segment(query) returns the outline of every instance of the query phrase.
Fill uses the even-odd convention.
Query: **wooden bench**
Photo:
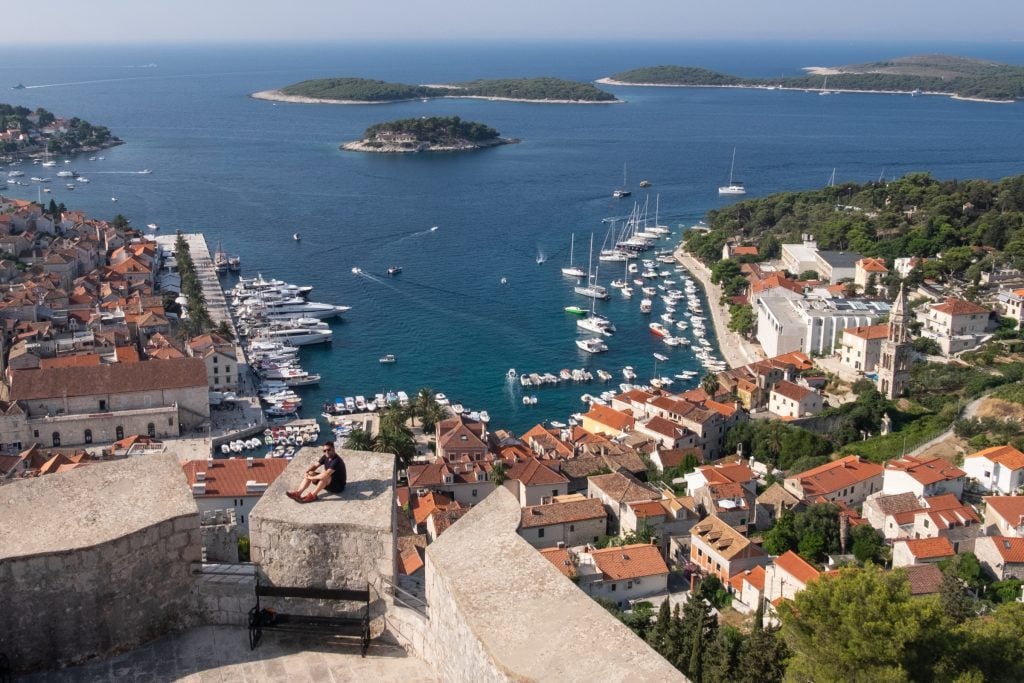
[[[260,585],[258,578],[255,589],[256,605],[249,611],[249,643],[251,649],[255,649],[260,641],[263,629],[280,629],[294,632],[321,633],[358,637],[361,641],[361,654],[365,658],[370,642],[370,594],[369,585],[364,589],[329,589]],[[284,613],[273,609],[261,608],[260,597],[275,597],[316,600],[357,602],[365,605],[360,616],[316,616]]]

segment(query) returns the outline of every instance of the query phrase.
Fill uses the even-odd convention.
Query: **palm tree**
[[[493,464],[491,472],[489,474],[489,481],[495,486],[501,486],[507,478],[507,464],[503,461],[498,461]]]
[[[415,414],[419,416],[424,434],[428,434],[434,431],[435,425],[445,417],[445,409],[438,403],[432,389],[425,387],[420,389],[414,403],[414,408]]]
[[[409,417],[409,410],[397,403],[391,403],[384,408],[379,414],[379,432],[382,434],[387,431],[394,431],[407,430],[405,424]]]
[[[354,429],[349,433],[344,445],[345,449],[359,451],[375,451],[377,446],[378,439],[369,432],[362,429]]]
[[[415,456],[415,444],[410,431],[403,424],[397,428],[392,426],[385,430],[383,423],[373,451],[395,454],[401,469],[407,468]]]
[[[717,393],[720,386],[719,380],[716,374],[709,372],[701,379],[701,387],[712,399]]]

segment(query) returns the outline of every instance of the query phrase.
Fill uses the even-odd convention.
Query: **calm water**
[[[311,299],[353,306],[345,321],[336,324],[333,347],[304,352],[307,368],[324,374],[321,387],[307,391],[307,413],[334,396],[430,386],[473,408],[489,410],[495,424],[521,430],[544,418],[561,419],[580,409],[579,395],[598,386],[535,390],[539,404],[525,409],[520,388],[504,382],[505,371],[556,372],[563,367],[606,368],[621,382],[621,367],[633,364],[644,379],[653,371],[652,351],[672,357],[658,375],[698,368],[688,350],[670,350],[650,335],[638,308],[640,296],[597,304],[619,327],[607,353],[591,360],[577,350],[575,321],[561,309],[586,302],[559,273],[574,232],[579,262],[592,232],[599,244],[607,232],[601,218],[624,215],[645,195],[635,185],[642,177],[652,180],[664,224],[689,225],[722,203],[715,188],[727,180],[732,149],[736,147],[736,177],[745,180],[752,196],[822,186],[835,168],[837,180],[869,180],[923,169],[943,178],[1001,177],[1022,172],[1022,105],[988,105],[931,97],[848,95],[824,98],[805,93],[652,88],[612,88],[628,104],[573,106],[467,101],[439,101],[367,106],[287,105],[251,100],[246,94],[313,77],[351,74],[414,83],[485,77],[552,75],[588,81],[627,68],[664,63],[690,64],[750,75],[796,74],[804,65],[848,63],[935,50],[1024,64],[1024,45],[956,45],[750,46],[693,44],[686,46],[352,46],[15,50],[0,47],[0,84],[40,86],[0,93],[1,100],[106,124],[129,144],[104,152],[105,161],[74,160],[72,167],[92,181],[71,193],[53,182],[57,200],[105,219],[120,211],[139,226],[156,221],[163,230],[200,231],[242,257],[246,276],[258,273],[316,286]],[[337,147],[377,121],[427,115],[454,115],[487,123],[523,143],[466,155],[397,157],[342,153]],[[613,201],[609,193],[621,180],[627,163],[633,198]],[[603,264],[602,283],[622,275],[621,265]],[[382,368],[377,358],[393,352],[399,363]],[[397,279],[383,275],[390,263],[405,268]],[[380,277],[354,277],[353,265]],[[35,187],[8,192],[35,198]],[[127,173],[152,168],[152,176]]]

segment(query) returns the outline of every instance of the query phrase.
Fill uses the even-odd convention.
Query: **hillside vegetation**
[[[26,135],[27,139],[21,140],[0,140],[0,155],[11,157],[39,154],[48,149],[53,154],[70,154],[84,149],[109,146],[120,142],[107,127],[95,125],[76,117],[64,120],[58,130],[51,132],[43,131],[59,121],[54,114],[40,107],[34,111],[24,107],[0,103],[0,131],[17,131]]]
[[[493,128],[477,122],[464,121],[456,116],[449,117],[411,118],[376,124],[366,129],[364,139],[373,140],[381,133],[406,133],[415,136],[417,142],[446,146],[452,146],[465,143],[485,143],[498,139],[499,132]]]
[[[874,90],[907,92],[917,90],[992,100],[1014,100],[1024,97],[1024,67],[946,55],[921,55],[865,64],[831,67],[837,73],[827,75],[828,89],[870,91]],[[822,89],[825,85],[826,76],[818,74],[772,79],[740,77],[700,68],[662,65],[631,70],[612,75],[611,79],[622,83],[703,86],[782,87],[800,89]]]
[[[335,78],[308,80],[281,88],[284,95],[344,101],[379,102],[427,98],[468,96],[479,97],[497,97],[521,100],[540,100],[584,102],[616,102],[615,96],[589,84],[548,77],[518,79],[478,80],[445,86],[425,86],[358,78]]]

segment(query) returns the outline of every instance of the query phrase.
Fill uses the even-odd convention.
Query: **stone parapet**
[[[262,497],[249,516],[251,560],[259,566],[260,581],[274,585],[328,588],[360,588],[370,584],[375,616],[383,616],[384,579],[393,580],[394,574],[395,471],[394,456],[387,454],[338,450],[346,465],[348,483],[343,494],[322,493],[317,502],[302,504],[287,497],[286,492],[298,487],[307,468],[320,457],[319,448],[303,448]]]
[[[0,487],[0,510],[4,510],[4,532],[0,534],[0,651],[10,658],[16,672],[58,667],[130,648],[176,629],[194,625],[198,621],[190,565],[201,558],[201,541],[197,509],[177,460],[170,453],[141,458],[94,464],[64,473],[19,481]]]
[[[504,681],[539,681],[558,680],[619,681],[634,680],[687,681],[685,677],[630,630],[579,589],[516,533],[522,512],[514,495],[500,487],[451,527],[427,548],[426,589],[430,618],[423,639],[430,645],[416,654],[430,661],[441,680]]]

